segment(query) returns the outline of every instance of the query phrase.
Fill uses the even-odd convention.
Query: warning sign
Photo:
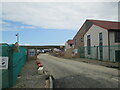
[[[8,69],[8,57],[0,57],[0,69]]]

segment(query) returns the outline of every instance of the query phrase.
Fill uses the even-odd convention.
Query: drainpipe
[[[109,29],[108,31],[108,52],[109,56],[108,54],[109,58],[109,62],[110,60],[110,44],[109,33]]]

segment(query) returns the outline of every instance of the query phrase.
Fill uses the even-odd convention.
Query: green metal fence
[[[116,62],[120,62],[120,45],[112,45],[110,46],[93,46],[89,47],[87,46],[83,47],[79,47],[78,51],[80,55],[80,58],[85,58],[99,60],[107,61]]]
[[[0,78],[2,78],[1,81],[2,79],[1,85],[2,83],[2,88],[8,88],[12,86],[16,83],[17,78],[23,66],[26,62],[27,51],[26,48],[22,47],[19,47],[19,52],[15,52],[13,48],[14,48],[14,45],[12,44],[13,45],[3,44],[0,46],[1,48],[0,49],[2,49],[0,53],[2,53],[2,55],[0,57],[8,57],[8,69],[1,69],[2,73],[1,75],[2,75]]]

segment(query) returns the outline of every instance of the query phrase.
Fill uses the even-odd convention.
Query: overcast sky
[[[57,31],[63,30],[67,32],[73,32],[73,34],[68,35],[68,37],[64,38],[60,38],[62,39],[66,39],[58,43],[53,41],[51,44],[55,43],[58,44],[63,43],[70,37],[71,38],[76,34],[79,29],[85,21],[87,19],[105,20],[110,21],[118,21],[118,2],[2,2],[2,16],[0,16],[2,19],[2,21],[0,21],[0,25],[1,23],[3,27],[1,30],[3,30],[3,42],[11,42],[4,38],[8,35],[8,31],[10,34],[10,30],[13,33],[20,32],[20,31],[24,32],[25,30],[29,30],[29,32],[33,30],[38,30],[38,33],[43,33],[40,31],[45,30],[51,30],[51,32],[56,31],[55,35],[59,34]],[[52,35],[53,38],[57,39],[57,38]],[[43,43],[41,44],[46,44],[47,42],[47,41]],[[33,43],[31,42],[27,42],[31,44]],[[36,43],[39,44],[38,40]],[[62,36],[64,33],[60,35]],[[11,43],[14,41],[10,40],[12,41]],[[46,38],[45,40],[47,40]],[[21,43],[23,43],[22,41]],[[71,35],[73,36],[70,36]],[[25,41],[24,42],[25,44]],[[34,43],[35,45],[35,42]]]
[[[111,3],[101,2],[102,3],[98,2],[66,2],[68,3],[62,2],[57,3],[51,2],[52,3],[46,2],[48,3],[40,2],[35,2],[29,3],[21,2],[17,3],[19,2],[8,3],[10,2],[6,3],[2,3],[3,16],[3,20],[9,20],[17,22],[20,22],[24,24],[31,25],[33,25],[27,28],[35,28],[39,27],[51,29],[70,29],[78,30],[78,29],[86,19],[110,20],[114,20],[117,21],[118,19],[118,3],[109,2]],[[9,25],[10,23],[2,22]],[[23,28],[24,28],[24,26],[20,27]],[[4,28],[2,29],[6,29],[6,30],[8,29]]]

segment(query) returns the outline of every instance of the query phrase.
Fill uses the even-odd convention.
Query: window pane
[[[116,43],[120,43],[120,31],[116,31],[115,34],[115,41]]]

